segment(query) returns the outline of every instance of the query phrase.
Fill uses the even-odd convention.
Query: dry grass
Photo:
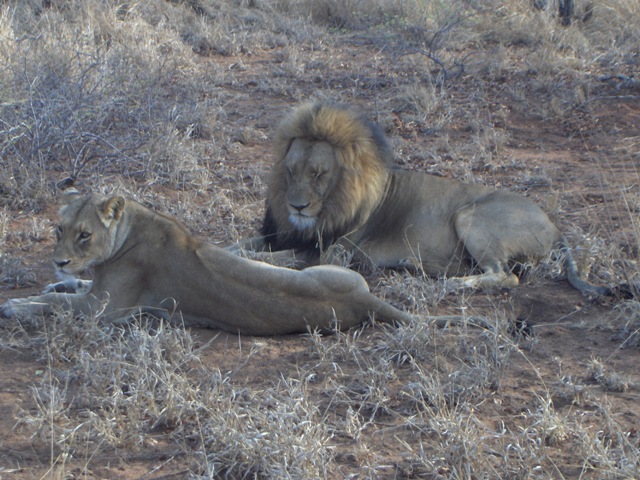
[[[638,173],[600,160],[609,157],[634,165],[639,155],[637,131],[610,147],[589,139],[601,127],[590,120],[608,98],[638,94],[633,80],[640,50],[640,3],[636,0],[595,1],[589,19],[583,4],[570,28],[561,26],[553,8],[534,10],[530,1],[315,0],[2,1],[0,3],[0,281],[4,289],[39,286],[49,280],[41,267],[50,249],[49,225],[58,186],[71,182],[102,192],[120,191],[160,211],[179,217],[189,228],[219,243],[230,243],[255,231],[262,210],[272,125],[291,104],[310,97],[329,97],[361,105],[387,130],[403,167],[517,190],[543,204],[566,232],[581,267],[592,281],[609,284],[638,279]],[[640,309],[636,301],[621,303],[596,322],[588,300],[571,298],[574,309],[552,317],[533,317],[534,332],[514,331],[513,292],[458,292],[446,278],[427,278],[415,272],[366,271],[374,293],[425,318],[440,312],[483,316],[496,327],[488,331],[470,324],[438,330],[423,321],[392,329],[373,326],[327,337],[314,333],[296,340],[278,339],[240,350],[222,349],[211,365],[212,345],[198,343],[177,319],[171,326],[147,318],[123,328],[104,324],[95,318],[74,319],[62,311],[50,318],[2,323],[0,351],[30,356],[37,371],[15,427],[38,451],[39,478],[98,478],[113,474],[105,465],[148,460],[146,479],[163,466],[171,464],[175,478],[638,478],[640,466],[638,435],[608,401],[637,401],[637,375],[613,356],[638,349]],[[585,149],[580,161],[598,163],[597,176],[572,189],[565,165],[539,160],[560,150],[521,133],[511,123],[520,119],[559,129]],[[595,348],[589,339],[603,331],[616,342],[610,357],[590,352],[579,365],[556,359],[540,345],[558,330],[569,340],[584,335],[584,348]],[[524,270],[521,294],[561,283],[563,258],[554,256]],[[583,310],[591,322],[585,326],[577,318]],[[605,198],[597,206],[587,195]]]
[[[405,450],[402,470],[419,476],[435,470],[459,478],[469,478],[472,472],[485,471],[498,476],[558,473],[549,464],[547,448],[557,448],[579,437],[581,449],[589,449],[584,462],[612,469],[638,455],[637,447],[622,438],[610,438],[621,434],[612,418],[607,421],[608,436],[603,442],[583,436],[582,427],[557,412],[550,397],[539,397],[536,408],[524,413],[519,427],[489,426],[472,411],[499,389],[503,368],[518,347],[506,336],[493,333],[467,335],[463,332],[435,331],[422,335],[423,322],[403,328],[377,332],[373,350],[358,331],[325,338],[310,334],[314,360],[295,375],[277,380],[265,391],[234,383],[233,377],[214,369],[203,369],[189,333],[180,326],[144,322],[121,329],[87,318],[82,323],[61,313],[50,322],[22,328],[21,349],[38,348],[47,367],[32,391],[34,409],[21,415],[19,427],[31,432],[33,439],[51,445],[51,469],[62,472],[67,461],[112,451],[125,460],[168,439],[174,444],[171,455],[188,459],[188,472],[205,477],[332,478],[335,437],[349,438],[358,445],[356,456],[371,463],[361,466],[374,476],[383,474],[387,467],[376,463],[376,454],[365,455],[368,430],[391,422]],[[594,359],[589,367],[595,380],[611,391],[614,374],[604,377],[602,363]],[[316,378],[323,377],[321,395],[327,399],[317,403]],[[397,361],[408,365],[409,372],[398,370]],[[438,367],[434,370],[424,370],[430,362]],[[71,362],[72,370],[58,368]]]
[[[162,432],[175,443],[173,455],[188,458],[189,472],[207,477],[321,478],[332,455],[328,446],[330,435],[316,407],[309,402],[306,382],[292,378],[282,379],[265,392],[237,386],[219,371],[201,367],[190,333],[180,325],[175,327],[147,320],[122,328],[102,324],[94,318],[87,318],[80,322],[62,312],[49,321],[39,323],[36,327],[24,325],[13,332],[14,346],[38,349],[48,367],[32,390],[33,409],[22,413],[17,427],[31,431],[31,437],[51,446],[51,468],[61,468],[60,462],[76,457],[85,458],[113,451],[125,460],[158,445]],[[70,362],[74,368],[62,371],[58,367]]]

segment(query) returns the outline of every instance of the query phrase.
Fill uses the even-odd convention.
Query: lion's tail
[[[578,266],[572,254],[571,249],[566,240],[563,237],[559,242],[561,249],[565,255],[565,260],[564,265],[568,281],[573,287],[583,293],[601,296],[613,296],[614,292],[612,289],[606,286],[602,286],[594,285],[582,279]]]

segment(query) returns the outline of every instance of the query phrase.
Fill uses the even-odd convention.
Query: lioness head
[[[276,224],[279,235],[311,237],[319,232],[333,236],[342,236],[367,218],[375,208],[383,195],[388,175],[388,163],[392,154],[383,134],[372,124],[354,112],[331,103],[320,102],[307,104],[297,108],[280,123],[274,141],[274,163],[268,184],[267,207]]]
[[[60,222],[56,228],[57,243],[53,255],[53,263],[59,273],[75,275],[98,263],[105,261],[112,255],[117,242],[116,228],[124,210],[125,200],[121,195],[110,198],[105,198],[92,194],[84,196],[74,192],[65,195],[59,214]]]

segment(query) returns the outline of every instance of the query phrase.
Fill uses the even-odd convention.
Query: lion
[[[300,266],[328,263],[339,263],[346,257],[348,266],[366,263],[385,268],[420,268],[429,276],[447,275],[456,279],[460,287],[515,287],[520,281],[513,271],[513,265],[546,257],[552,249],[560,248],[565,254],[565,268],[570,285],[583,292],[596,295],[612,294],[608,287],[591,285],[582,279],[564,237],[542,209],[526,198],[513,192],[496,190],[481,185],[464,183],[424,173],[404,170],[392,166],[393,153],[384,135],[378,127],[350,109],[335,103],[319,101],[301,105],[286,116],[277,129],[274,140],[274,162],[268,181],[266,210],[260,236],[243,240],[228,249],[237,253],[242,250],[253,251],[292,252]]]
[[[179,312],[186,324],[208,327],[246,335],[278,335],[316,330],[326,332],[354,327],[370,317],[385,323],[407,323],[415,317],[399,310],[373,295],[361,275],[349,269],[328,265],[296,270],[278,267],[242,258],[196,238],[172,218],[154,212],[136,202],[119,195],[106,197],[95,194],[82,195],[75,192],[66,195],[60,213],[60,223],[56,230],[58,239],[53,254],[53,263],[59,274],[75,276],[90,268],[94,271],[92,283],[70,280],[65,284],[80,288],[78,293],[52,291],[39,296],[9,300],[0,307],[0,314],[5,317],[47,314],[57,309],[72,310],[75,315],[100,315],[111,322],[125,321],[140,313],[147,313],[166,318]]]

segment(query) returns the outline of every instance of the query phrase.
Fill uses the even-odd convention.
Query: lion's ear
[[[117,222],[121,217],[124,210],[125,205],[126,201],[124,197],[119,195],[113,197],[106,200],[103,204],[100,209],[100,217],[103,223],[108,227],[113,221]]]

